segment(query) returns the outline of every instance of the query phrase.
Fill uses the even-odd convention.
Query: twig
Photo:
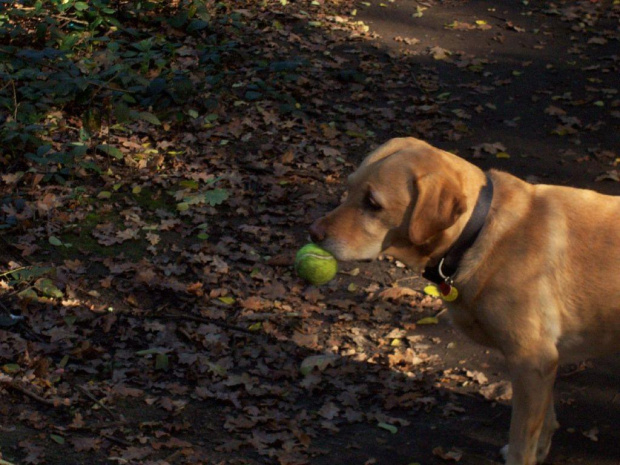
[[[104,429],[108,429],[116,427],[123,426],[128,424],[128,420],[117,420],[119,421],[104,422],[87,425],[79,426],[71,426],[71,430],[80,430],[95,431]]]
[[[0,379],[0,383],[4,384],[6,386],[18,391],[31,398],[39,402],[49,406],[57,407],[58,405],[62,405],[61,402],[48,399],[46,399],[31,391],[22,386],[15,381],[10,379]]]
[[[23,270],[27,268],[26,266],[22,266],[5,272],[1,272],[0,275],[0,277],[3,277],[13,273],[19,271]]]
[[[52,15],[52,17],[53,17],[67,21],[69,23],[73,22],[74,23],[78,24],[89,25],[88,21],[81,20],[61,15]]]
[[[89,392],[85,389],[78,385],[74,387],[83,394],[102,408],[103,408],[113,420],[118,420],[117,416],[105,405],[100,401],[96,398]]]
[[[403,281],[419,280],[423,279],[419,276],[415,275],[411,275],[409,276],[405,276],[401,278],[394,280],[394,283],[399,283]]]
[[[101,436],[113,442],[120,444],[120,445],[128,447],[132,445],[131,443],[123,439],[115,437],[116,436],[105,434],[101,434]]]
[[[182,449],[179,449],[167,457],[165,458],[165,462],[170,463],[171,463],[182,454]]]
[[[448,311],[448,309],[444,307],[445,308],[442,308],[439,312],[435,314],[435,317],[438,318]]]
[[[6,82],[1,88],[0,86],[0,92],[4,90],[6,88],[10,86],[12,81],[10,81]]]
[[[562,372],[558,373],[557,377],[561,378],[568,377],[572,376],[576,374],[586,370],[586,365],[582,362],[577,364],[575,368],[569,371]]]

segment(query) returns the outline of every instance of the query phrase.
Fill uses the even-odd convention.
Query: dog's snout
[[[309,230],[311,239],[314,243],[319,243],[325,239],[326,233],[325,228],[323,225],[322,218],[317,220],[311,225]]]

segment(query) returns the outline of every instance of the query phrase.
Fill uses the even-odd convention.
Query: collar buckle
[[[437,269],[439,276],[443,279],[446,284],[451,285],[453,284],[453,280],[452,276],[449,276],[445,275],[442,268],[444,263],[445,257],[443,257],[439,263]]]

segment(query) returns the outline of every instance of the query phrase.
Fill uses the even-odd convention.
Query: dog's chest
[[[498,346],[493,337],[492,332],[486,323],[474,312],[456,302],[446,302],[446,307],[448,308],[451,319],[454,324],[469,337],[476,342],[485,346],[497,348]]]

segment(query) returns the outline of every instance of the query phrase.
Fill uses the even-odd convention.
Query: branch
[[[81,393],[87,397],[98,405],[105,410],[108,415],[114,420],[118,420],[116,415],[105,405],[100,401],[97,399],[89,392],[85,389],[78,385],[74,387]]]
[[[20,385],[18,382],[12,379],[0,379],[0,383],[4,384],[6,386],[18,391],[31,398],[43,404],[50,406],[56,407],[63,404],[59,399],[52,400],[44,398]]]

